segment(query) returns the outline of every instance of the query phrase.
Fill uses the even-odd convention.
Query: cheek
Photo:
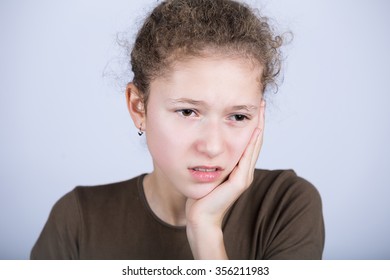
[[[234,137],[230,137],[229,144],[231,156],[231,158],[235,160],[232,164],[236,165],[240,159],[247,147],[251,138],[253,131],[250,129],[246,129],[246,130],[234,135]]]
[[[183,146],[183,137],[187,137],[185,135],[168,121],[167,122],[165,117],[161,117],[157,114],[152,114],[147,117],[146,126],[146,136],[148,148],[152,156],[155,161],[161,164],[171,164],[175,157],[180,156],[180,147]]]

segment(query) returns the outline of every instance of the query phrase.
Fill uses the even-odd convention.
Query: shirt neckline
[[[168,223],[159,218],[153,211],[147,201],[146,196],[144,191],[144,187],[143,183],[144,179],[147,174],[145,173],[141,175],[140,175],[137,181],[137,186],[140,199],[143,206],[145,210],[149,215],[152,219],[164,227],[177,231],[182,231],[186,230],[186,226],[175,226]]]

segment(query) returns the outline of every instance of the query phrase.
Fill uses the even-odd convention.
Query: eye
[[[234,114],[236,115],[232,115],[230,118],[234,121],[241,122],[249,119],[246,115],[240,114]]]
[[[188,117],[195,116],[196,114],[196,112],[194,110],[190,109],[182,109],[175,111],[180,114],[180,115],[184,117]]]

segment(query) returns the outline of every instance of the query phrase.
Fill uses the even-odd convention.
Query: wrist
[[[195,226],[193,225],[187,225],[187,236],[193,255],[195,259],[227,259],[223,238],[223,233],[221,228],[217,226],[213,226],[199,225],[199,224]]]

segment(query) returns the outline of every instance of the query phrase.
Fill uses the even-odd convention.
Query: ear
[[[138,89],[133,83],[129,83],[127,86],[126,91],[126,97],[128,109],[132,119],[137,129],[140,129],[145,130],[146,126],[146,121],[145,123],[146,115],[144,103],[144,99],[141,92]]]

